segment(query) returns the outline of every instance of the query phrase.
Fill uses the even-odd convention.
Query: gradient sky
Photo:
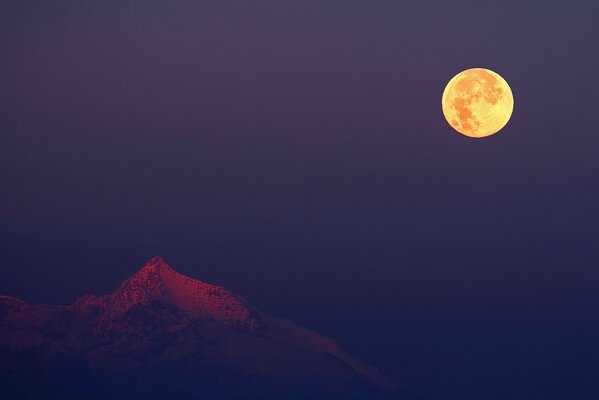
[[[183,274],[228,287],[265,312],[281,316],[337,339],[349,352],[376,366],[412,392],[443,399],[595,399],[599,397],[599,125],[599,1],[292,1],[250,2],[162,0],[48,1],[2,0],[0,8],[0,292],[34,302],[66,304],[83,293],[106,293],[155,255],[161,255]],[[515,108],[511,121],[499,134],[479,141],[460,136],[445,123],[440,106],[441,93],[452,75],[471,67],[488,67],[505,77],[514,92]]]

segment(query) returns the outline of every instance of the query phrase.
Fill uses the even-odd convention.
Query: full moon
[[[480,68],[474,68],[460,72],[451,79],[444,90],[442,98],[442,109],[446,120],[456,131],[468,137],[479,138],[490,136],[501,130],[507,123],[512,115],[514,102],[511,89],[506,81],[498,74],[491,70]]]

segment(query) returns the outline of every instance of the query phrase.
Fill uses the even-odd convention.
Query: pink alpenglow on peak
[[[85,296],[77,300],[77,304],[99,305],[117,312],[123,312],[138,304],[145,305],[154,300],[162,301],[171,304],[195,317],[208,317],[225,325],[232,326],[244,331],[257,332],[261,330],[260,318],[243,300],[223,287],[209,284],[185,276],[177,272],[162,258],[158,256],[151,259],[137,273],[126,280],[111,294],[103,296]]]

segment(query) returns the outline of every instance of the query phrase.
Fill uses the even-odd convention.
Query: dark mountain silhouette
[[[161,257],[155,257],[134,275],[125,281],[111,294],[101,296],[85,295],[69,306],[30,305],[13,297],[0,297],[0,377],[5,393],[16,398],[206,398],[375,398],[388,396],[393,385],[371,367],[356,360],[339,348],[334,341],[292,323],[262,313],[249,306],[243,299],[224,288],[189,278],[176,272]]]

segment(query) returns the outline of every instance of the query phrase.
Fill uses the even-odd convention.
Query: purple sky
[[[0,2],[0,172],[0,292],[32,302],[68,303],[83,292],[106,293],[155,254],[164,256],[179,272],[232,289],[264,311],[287,318],[335,338],[351,352],[416,392],[429,392],[446,398],[474,399],[597,398],[599,373],[599,252],[597,228],[599,221],[599,24],[599,3],[592,1],[435,2],[431,1],[312,1],[244,2],[200,1],[5,1]],[[440,99],[444,86],[455,73],[470,67],[492,68],[510,83],[516,100],[513,117],[503,132],[484,140],[467,139],[453,132],[442,117]]]

